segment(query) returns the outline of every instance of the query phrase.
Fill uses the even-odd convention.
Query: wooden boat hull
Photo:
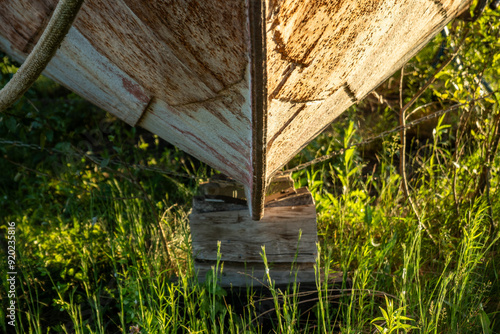
[[[206,0],[141,1],[137,0],[88,0],[84,4],[72,28],[44,73],[90,101],[132,125],[145,128],[240,182],[244,186],[254,219],[260,219],[263,214],[265,189],[274,174],[350,105],[360,100],[396,71],[452,19],[469,6],[472,0],[342,0],[334,1],[312,0],[232,0],[228,1]],[[0,48],[20,63],[25,59],[43,31],[58,1],[54,0],[1,0],[0,5]]]

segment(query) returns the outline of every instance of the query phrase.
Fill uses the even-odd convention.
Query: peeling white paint
[[[148,103],[150,98],[138,83],[97,51],[81,33],[73,27],[69,32],[58,51],[43,73],[58,82],[105,110],[113,114],[133,126],[137,123]],[[136,91],[131,93],[131,88]]]

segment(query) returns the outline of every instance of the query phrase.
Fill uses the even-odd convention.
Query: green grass
[[[424,221],[438,244],[433,243],[421,227],[399,188],[400,178],[390,155],[382,156],[370,175],[363,176],[363,159],[359,151],[353,149],[334,161],[294,175],[298,181],[310,187],[316,199],[320,240],[317,265],[324,273],[340,272],[353,283],[335,288],[321,282],[318,271],[318,296],[315,308],[316,321],[307,323],[301,316],[293,286],[287,291],[275,290],[271,274],[266,282],[274,301],[274,332],[343,333],[372,332],[379,329],[394,333],[403,332],[439,333],[448,332],[473,333],[498,333],[499,292],[498,273],[498,173],[492,173],[490,179],[489,202],[484,194],[472,198],[475,173],[465,173],[479,167],[480,157],[466,155],[457,163],[461,166],[455,187],[463,196],[458,209],[452,198],[453,177],[450,171],[431,165],[432,157],[438,150],[429,150],[423,158],[426,162],[412,181],[412,195],[418,204]],[[181,184],[185,205],[179,205],[178,194],[173,201],[155,191],[154,177],[148,178],[148,172],[133,171],[126,177],[97,166],[81,161],[50,177],[23,171],[17,191],[1,194],[18,205],[10,205],[10,213],[2,219],[17,222],[18,272],[18,331],[22,333],[35,332],[100,333],[129,332],[134,325],[143,333],[213,332],[220,333],[262,332],[259,296],[248,290],[250,303],[241,314],[226,299],[228,292],[217,286],[217,274],[205,284],[197,284],[191,258],[190,235],[187,216],[190,197],[197,187],[189,180]],[[83,187],[74,181],[75,170],[88,168],[80,180]],[[166,190],[173,181],[167,178],[162,181]],[[347,137],[355,136],[355,128],[351,126]],[[493,170],[499,167],[497,157]],[[222,264],[214,270],[219,273]]]
[[[500,200],[499,111],[498,93],[419,127],[408,135],[407,171],[410,194],[420,217],[416,216],[402,190],[399,164],[399,138],[397,133],[362,147],[352,148],[332,160],[293,174],[297,185],[308,186],[316,200],[319,241],[316,267],[317,281],[312,313],[306,314],[301,306],[296,284],[282,290],[275,286],[271,271],[262,284],[270,297],[261,297],[255,289],[246,289],[246,305],[231,303],[230,290],[219,287],[218,278],[225,265],[219,261],[205,283],[199,284],[194,271],[188,216],[198,181],[217,172],[140,129],[130,128],[43,77],[27,95],[1,118],[0,138],[38,146],[30,147],[6,143],[0,144],[0,234],[0,275],[6,277],[7,222],[16,222],[17,278],[17,333],[262,333],[269,322],[274,333],[500,333],[500,279],[499,232]],[[291,162],[289,166],[347,147],[350,143],[397,126],[397,114],[388,107],[368,100],[350,109]],[[490,38],[498,29],[498,22],[486,36],[472,36],[462,55],[473,62],[468,71],[449,68],[414,107],[436,102],[425,111],[432,112],[477,95],[477,86],[465,83],[484,68],[483,74],[498,90],[499,58],[485,51],[480,38]],[[405,102],[434,70],[428,65],[440,41],[439,37],[406,68]],[[0,332],[9,329],[5,315],[9,300],[3,292],[0,296]],[[378,90],[388,99],[399,94],[388,82]],[[4,58],[2,86],[16,68]],[[345,281],[334,286],[321,278],[340,273]],[[133,163],[170,171],[166,173],[132,167]],[[477,23],[484,29],[489,25],[486,19]],[[2,289],[8,291],[7,283],[2,279]],[[82,156],[82,152],[91,152],[92,158]],[[490,43],[492,54],[499,48]],[[473,50],[484,52],[480,58]]]

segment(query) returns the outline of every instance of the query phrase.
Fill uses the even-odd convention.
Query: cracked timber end
[[[285,285],[292,282],[315,283],[314,266],[317,253],[317,233],[315,205],[311,194],[307,188],[294,189],[292,180],[289,175],[280,175],[273,179],[266,197],[265,214],[261,221],[253,221],[247,209],[243,188],[231,180],[213,179],[200,186],[202,195],[194,198],[193,205],[193,212],[189,217],[192,236],[192,241],[195,266],[200,282],[204,281],[208,272],[215,268],[217,260],[217,243],[221,241],[220,252],[221,258],[219,268],[223,268],[221,275],[219,271],[220,284],[225,287],[232,286],[236,287],[255,286],[269,283],[262,255],[264,245],[271,279],[278,285]]]

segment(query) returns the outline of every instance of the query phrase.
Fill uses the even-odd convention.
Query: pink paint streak
[[[142,88],[142,87],[135,83],[124,77],[122,77],[122,84],[125,89],[140,101],[144,103],[148,103],[150,99],[144,92]]]

